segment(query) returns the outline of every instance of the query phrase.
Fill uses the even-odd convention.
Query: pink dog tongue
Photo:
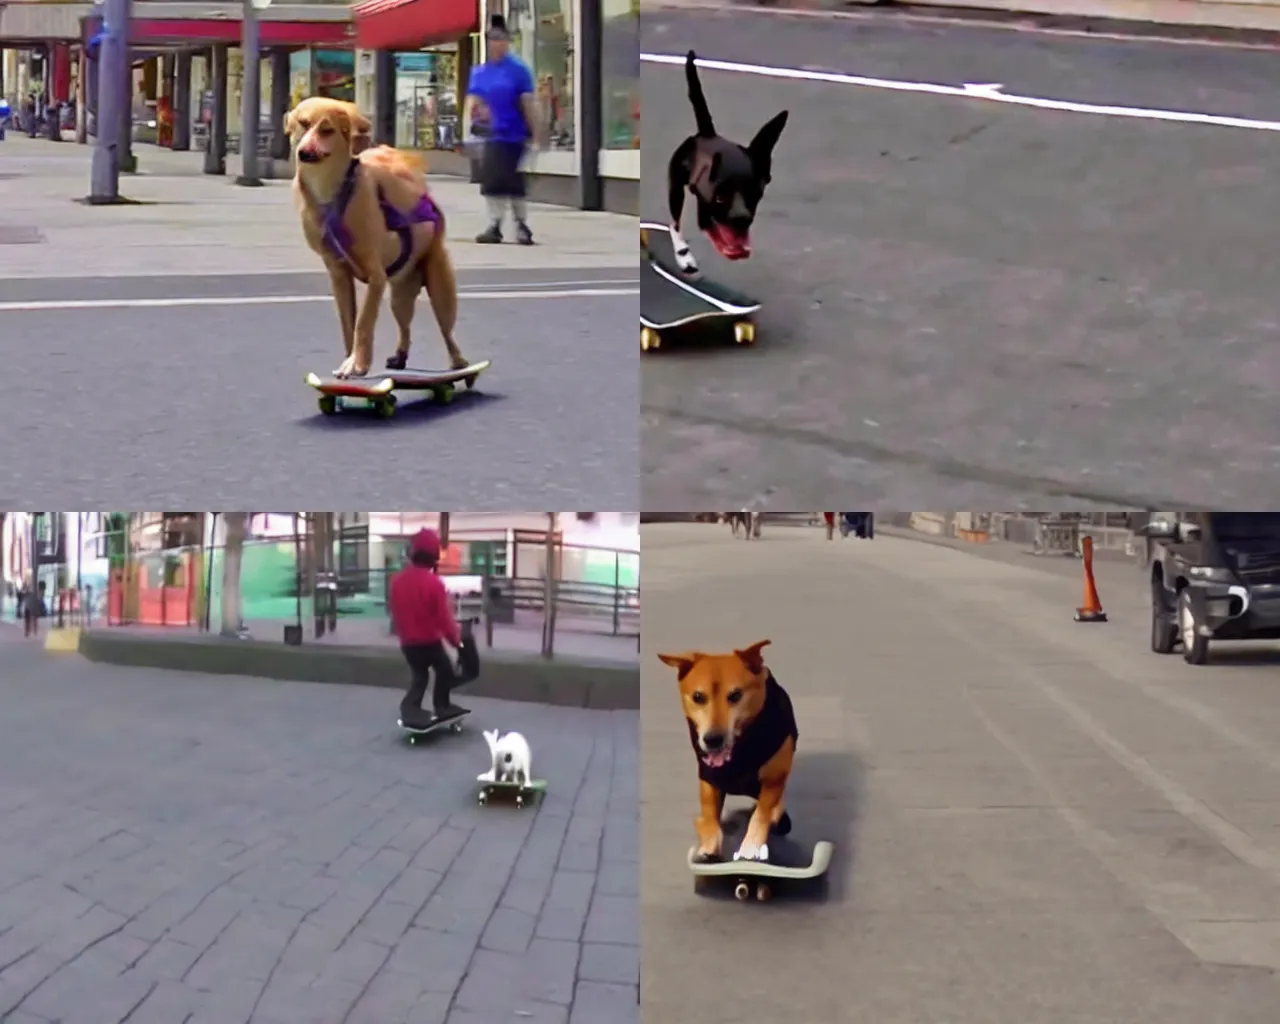
[[[716,752],[704,755],[703,759],[706,764],[711,767],[719,767],[724,765],[728,759],[728,755],[723,752]]]

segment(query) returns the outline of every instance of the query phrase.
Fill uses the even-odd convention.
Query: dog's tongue
[[[720,767],[728,762],[728,754],[722,751],[709,753],[703,755],[703,759],[704,763],[713,768]]]
[[[726,259],[735,260],[748,258],[752,252],[749,233],[738,235],[726,226],[716,224],[711,235],[711,240],[718,253]]]

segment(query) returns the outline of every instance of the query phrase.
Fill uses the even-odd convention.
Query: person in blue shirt
[[[497,244],[503,242],[502,225],[505,208],[509,201],[515,225],[516,239],[522,245],[533,245],[533,236],[527,222],[526,185],[521,164],[531,143],[535,141],[535,128],[539,123],[532,72],[526,64],[510,52],[510,39],[503,16],[493,15],[486,36],[488,46],[487,61],[472,68],[468,88],[473,132],[484,140],[479,173],[481,192],[487,202],[491,224],[475,239],[479,243]]]

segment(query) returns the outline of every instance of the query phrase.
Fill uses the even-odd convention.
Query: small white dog
[[[531,763],[531,753],[527,740],[519,732],[510,732],[501,736],[498,730],[484,731],[492,755],[492,766],[489,771],[478,776],[478,781],[483,782],[516,783],[527,786],[532,780]]]

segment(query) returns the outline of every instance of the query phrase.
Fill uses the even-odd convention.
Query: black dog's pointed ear
[[[762,180],[768,181],[771,168],[771,155],[786,125],[789,111],[783,110],[759,130],[746,148],[748,155]]]

